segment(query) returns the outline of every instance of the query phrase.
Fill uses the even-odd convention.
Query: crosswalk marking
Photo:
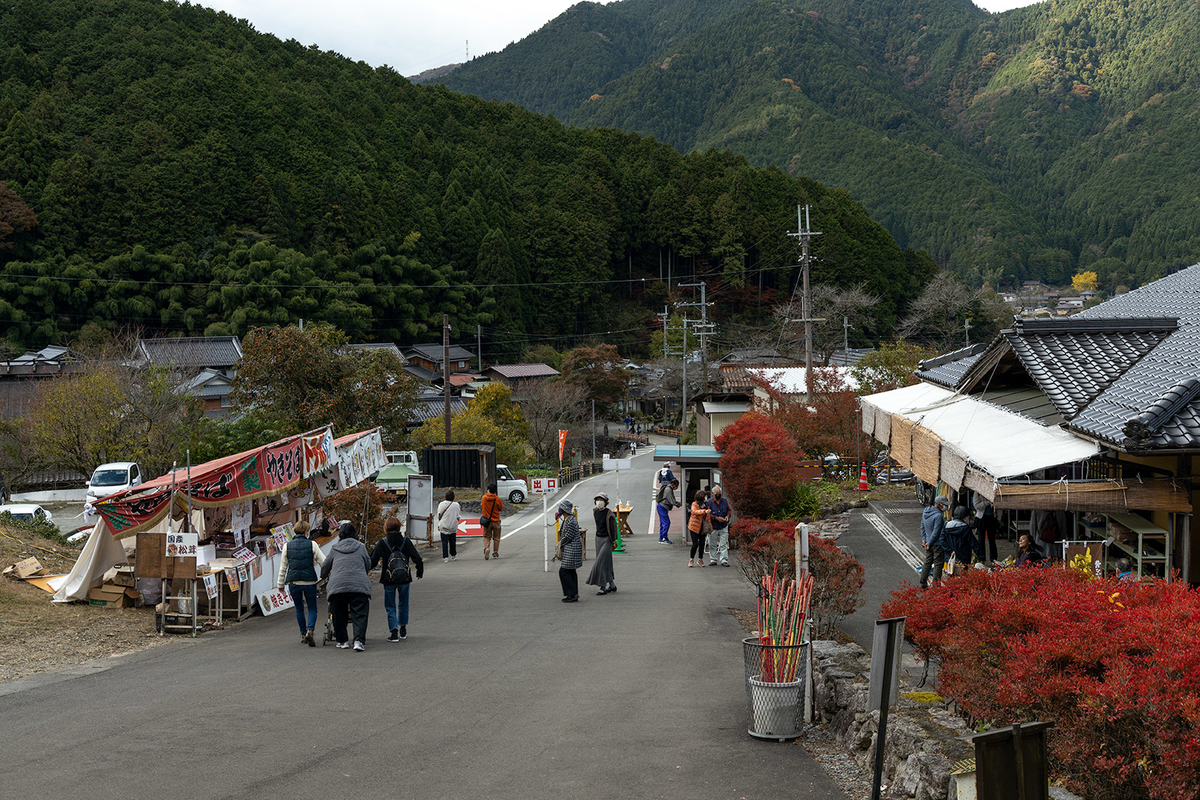
[[[875,514],[871,513],[864,513],[863,517],[875,528],[914,570],[920,569],[923,565],[923,559],[918,558],[917,554],[910,544],[902,538],[888,525]]]

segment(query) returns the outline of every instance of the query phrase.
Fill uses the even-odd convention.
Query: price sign
[[[232,553],[232,556],[244,564],[250,564],[256,559],[256,555],[245,547],[240,547]]]
[[[196,557],[198,545],[198,533],[167,533],[166,538],[165,556],[171,558]]]
[[[225,572],[225,576],[229,587],[231,591],[238,591],[240,586],[240,580],[237,569],[227,569]]]
[[[217,576],[213,574],[203,576],[203,581],[208,599],[212,599],[216,597],[218,590]]]
[[[295,607],[289,592],[277,589],[271,589],[261,593],[257,597],[260,609],[264,616],[269,616],[279,611]]]

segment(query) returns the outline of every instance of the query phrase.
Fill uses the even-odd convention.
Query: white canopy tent
[[[1057,427],[1049,427],[998,406],[927,383],[922,383],[862,398],[864,431],[887,443],[893,415],[897,415],[932,433],[940,440],[943,451],[947,449],[997,480],[1019,476],[1039,470],[1083,460],[1096,455],[1100,449],[1097,445]],[[887,425],[889,433],[882,432]]]

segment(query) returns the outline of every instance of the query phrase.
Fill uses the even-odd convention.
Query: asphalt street
[[[600,597],[583,585],[592,560],[580,572],[582,602],[563,605],[555,566],[544,573],[540,506],[506,520],[499,561],[483,561],[481,540],[464,540],[456,562],[444,563],[431,551],[424,579],[414,585],[408,640],[391,645],[378,589],[373,604],[366,652],[300,646],[294,615],[287,612],[234,625],[230,630],[61,673],[0,686],[2,797],[95,799],[136,797],[437,798],[841,798],[842,794],[800,745],[762,742],[747,735],[741,630],[728,608],[753,608],[754,594],[735,568],[688,569],[684,547],[660,545],[649,535],[654,464],[647,449],[621,477],[621,493],[635,504],[625,553],[614,556],[618,594]],[[591,498],[598,490],[616,496],[616,477],[609,472],[563,490],[585,509],[589,531]]]

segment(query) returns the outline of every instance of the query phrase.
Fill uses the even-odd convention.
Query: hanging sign
[[[232,557],[240,561],[244,564],[252,563],[257,557],[254,553],[244,547],[241,547],[233,551]]]
[[[166,557],[173,558],[196,557],[198,545],[198,533],[167,533],[166,538],[165,553]]]
[[[211,574],[203,576],[203,581],[208,599],[212,599],[216,597],[219,587],[217,582],[217,578],[215,574]]]
[[[343,488],[353,487],[387,465],[387,461],[379,431],[373,431],[345,445],[336,448],[341,480]]]
[[[244,501],[236,504],[232,507],[231,524],[231,528],[240,545],[248,537],[252,521],[252,505],[250,501]]]
[[[238,591],[240,586],[240,580],[237,569],[230,569],[224,570],[225,574],[226,580],[231,591]]]
[[[334,463],[336,457],[333,438],[331,429],[327,428],[321,433],[316,435],[303,438],[303,477],[308,477],[329,467]]]
[[[237,566],[237,576],[240,583],[246,583],[249,579],[249,570],[245,565]]]
[[[279,611],[295,607],[289,592],[273,588],[269,590],[261,593],[257,597],[260,609],[264,616],[269,616]]]

